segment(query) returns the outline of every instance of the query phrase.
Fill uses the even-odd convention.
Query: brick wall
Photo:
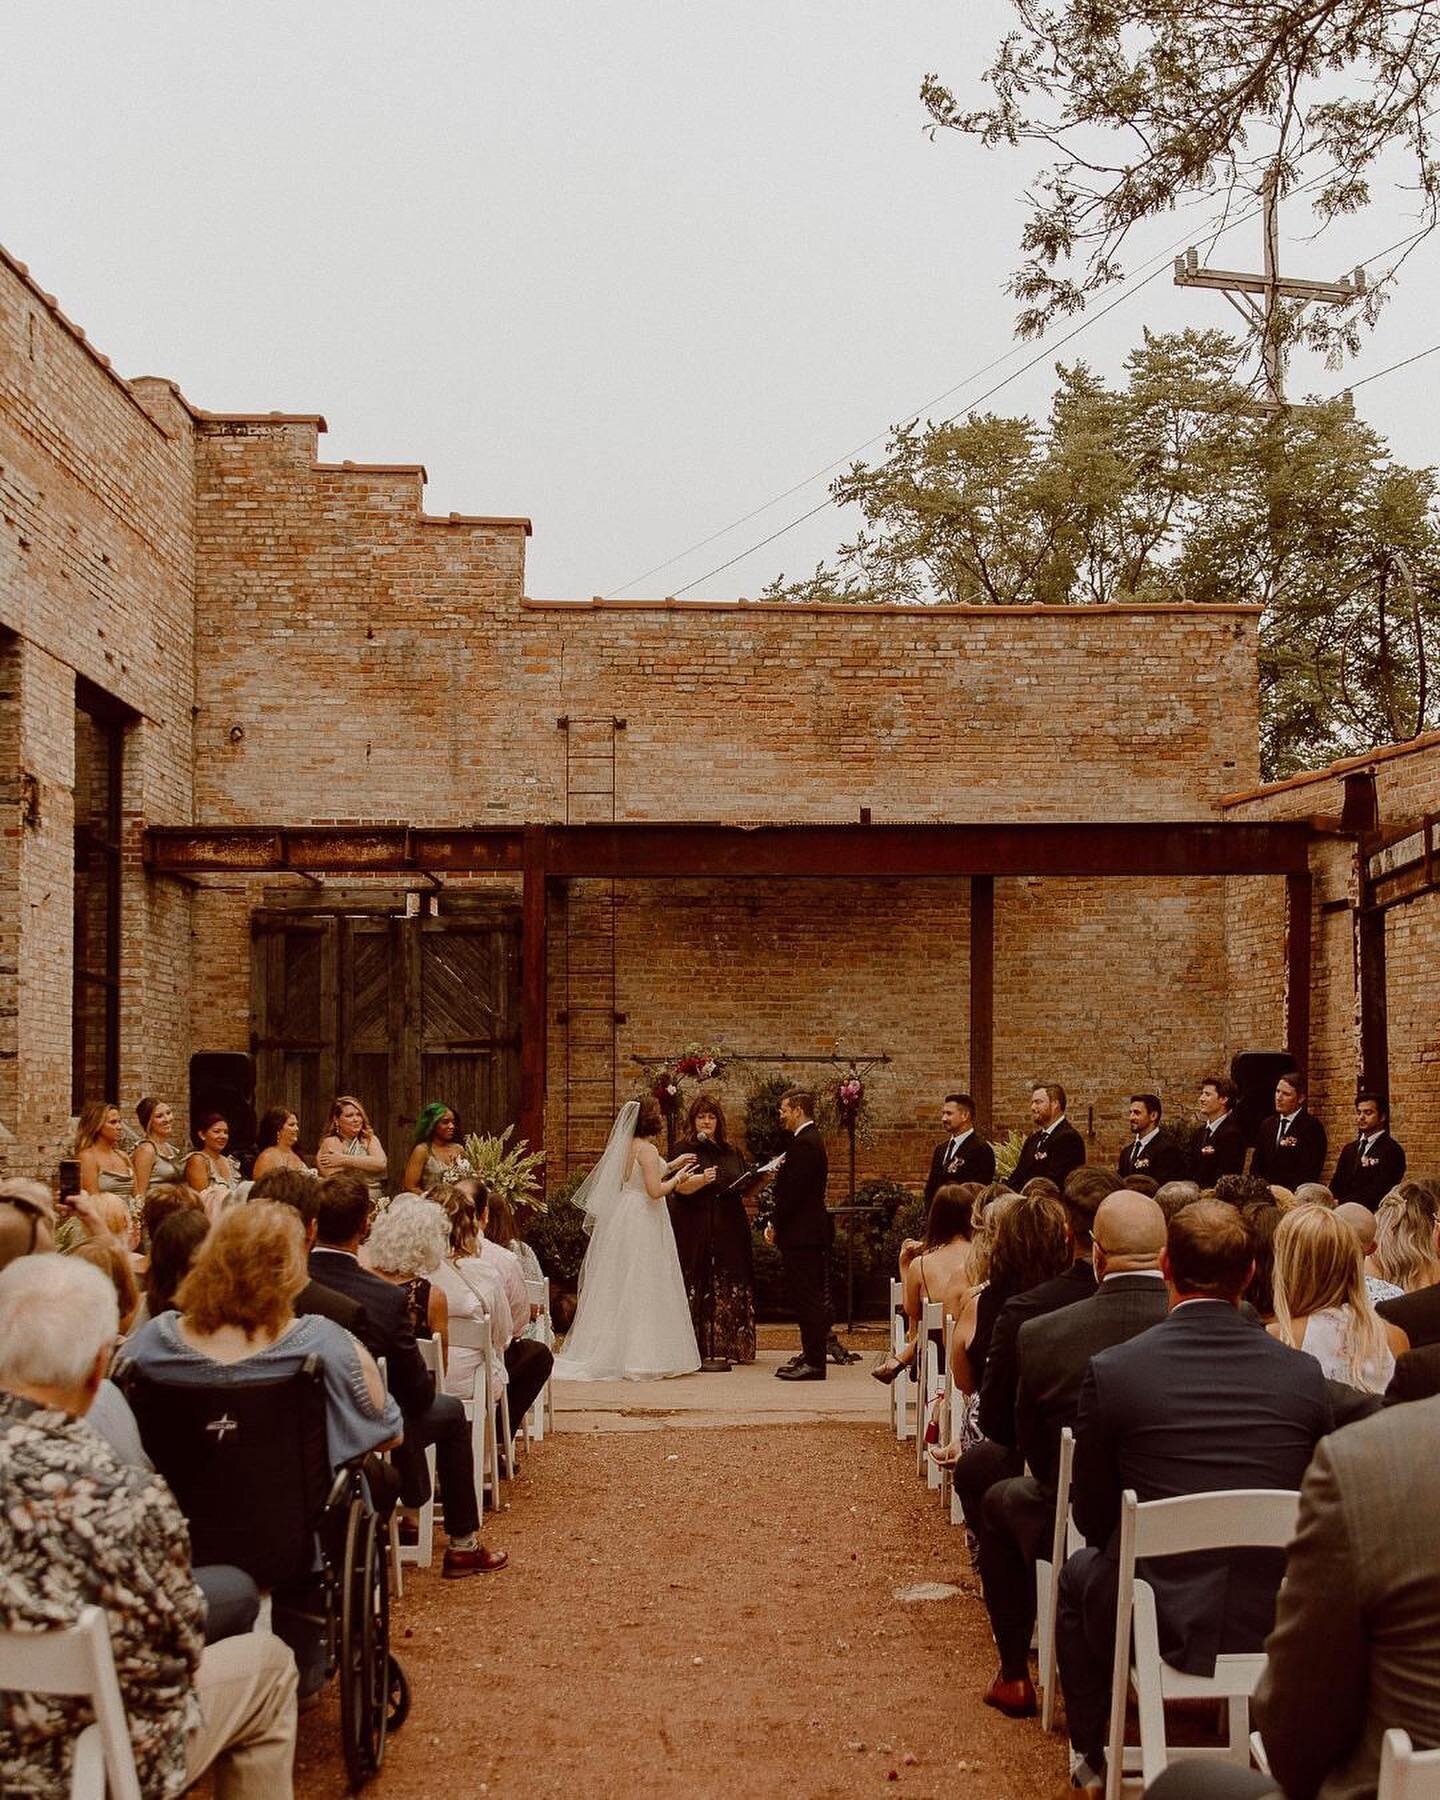
[[[1434,972],[1440,961],[1440,894],[1431,891],[1390,908],[1385,915],[1390,1091],[1395,1128],[1415,1172],[1440,1174],[1440,1011]],[[1354,1131],[1351,1105],[1361,1069],[1353,907],[1358,899],[1358,875],[1352,839],[1318,847],[1312,858],[1315,887],[1311,1068],[1312,1102],[1336,1145]],[[1388,836],[1440,808],[1440,733],[1336,766],[1228,799],[1227,816],[1244,819],[1323,818],[1339,821],[1345,775],[1360,770],[1373,770],[1381,831]],[[1227,951],[1230,1029],[1236,1047],[1279,1048],[1278,1039],[1265,1040],[1254,1031],[1257,1015],[1274,1017],[1283,980],[1283,931],[1260,932],[1256,921],[1283,922],[1283,883],[1236,881],[1227,896]]]
[[[142,823],[183,821],[191,816],[193,659],[193,460],[188,413],[165,382],[126,385],[15,261],[0,253],[0,627],[10,634],[5,651],[0,911],[8,921],[0,967],[0,1117],[10,1168],[49,1167],[70,1109],[75,679],[80,675],[131,710],[124,792],[126,835],[122,899],[121,1098],[159,1087],[182,1102],[188,1035],[188,908],[182,889],[150,893],[138,860]],[[31,797],[31,823],[21,822],[22,784]]]

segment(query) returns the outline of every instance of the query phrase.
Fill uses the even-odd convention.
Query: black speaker
[[[1231,1078],[1240,1092],[1234,1113],[1245,1134],[1246,1141],[1252,1143],[1261,1122],[1275,1111],[1274,1094],[1279,1077],[1295,1069],[1295,1059],[1286,1051],[1252,1051],[1237,1054],[1231,1061]]]
[[[254,1153],[257,1122],[255,1110],[255,1068],[253,1058],[247,1054],[226,1052],[200,1052],[192,1055],[189,1063],[190,1117],[192,1129],[199,1116],[206,1111],[220,1111],[230,1126],[229,1154],[246,1162]]]

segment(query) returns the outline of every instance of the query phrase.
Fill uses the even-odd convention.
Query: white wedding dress
[[[590,1381],[678,1376],[699,1370],[700,1358],[666,1201],[650,1199],[638,1163],[620,1178],[633,1150],[634,1102],[623,1109],[605,1156],[575,1200],[586,1207],[592,1237],[581,1268],[577,1314],[553,1369],[557,1380]]]

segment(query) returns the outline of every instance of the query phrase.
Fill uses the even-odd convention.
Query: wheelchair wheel
[[[342,1746],[352,1791],[359,1791],[379,1770],[383,1760],[392,1689],[388,1643],[388,1551],[379,1518],[358,1500],[353,1501],[347,1523],[342,1584],[340,1667]]]
[[[403,1668],[397,1659],[392,1655],[388,1657],[389,1680],[387,1730],[391,1732],[398,1730],[406,1721],[411,1706],[411,1689]]]

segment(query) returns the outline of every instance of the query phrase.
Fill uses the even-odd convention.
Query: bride
[[[700,1369],[700,1359],[665,1196],[689,1180],[694,1156],[684,1155],[667,1164],[655,1143],[664,1126],[658,1105],[650,1096],[623,1106],[599,1163],[571,1199],[584,1209],[591,1239],[581,1268],[577,1314],[553,1369],[556,1378],[575,1380],[637,1379],[686,1374]]]

